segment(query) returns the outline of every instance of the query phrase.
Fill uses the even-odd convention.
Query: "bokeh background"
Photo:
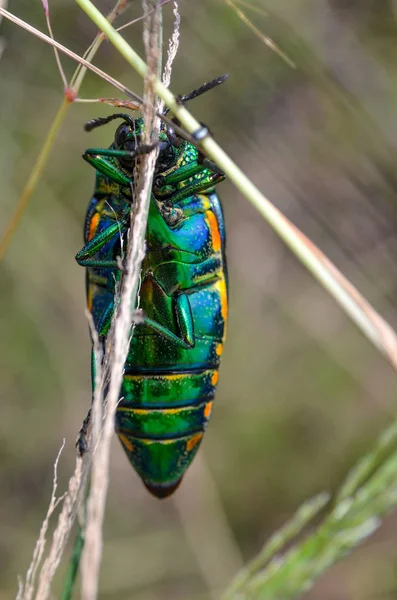
[[[259,550],[265,540],[309,497],[323,490],[335,490],[354,461],[366,451],[395,413],[395,377],[388,366],[235,189],[226,181],[219,188],[226,216],[231,292],[230,324],[214,413],[199,455],[174,498],[159,502],[147,494],[116,441],[113,446],[100,598],[104,600],[217,599],[238,568]],[[395,170],[397,127],[397,2],[392,0],[250,0],[238,5],[261,32],[271,37],[296,65],[295,70],[268,48],[223,0],[181,0],[181,46],[174,65],[172,90],[181,94],[226,71],[231,76],[226,84],[190,104],[193,114],[209,125],[220,143],[273,202],[323,250],[393,325],[397,327],[396,288],[397,175]],[[90,344],[85,314],[84,273],[73,258],[82,245],[82,223],[94,183],[94,171],[80,159],[86,146],[109,146],[114,132],[111,125],[86,135],[81,125],[92,117],[109,114],[108,107],[90,104],[71,107],[46,169],[0,268],[0,377],[1,387],[0,448],[0,599],[15,597],[17,575],[26,571],[51,492],[54,459],[65,437],[66,443],[59,466],[60,490],[65,488],[75,462],[74,440],[90,402]],[[0,28],[5,47],[0,63],[0,233],[4,231],[62,98],[62,87],[51,48],[5,20]],[[391,515],[375,536],[351,556],[320,579],[305,600],[391,600],[397,597],[397,515]],[[50,0],[52,23],[57,39],[81,55],[96,33],[93,25],[71,0]],[[141,94],[142,83],[110,45],[103,44],[95,63]],[[40,0],[10,0],[8,9],[44,31],[45,23]],[[81,91],[83,97],[115,96],[114,90],[89,73]],[[142,53],[140,23],[125,31],[126,38]],[[122,22],[141,14],[140,0],[134,0]],[[171,6],[164,8],[165,32],[171,31]],[[95,2],[104,12],[112,7],[110,0]],[[68,60],[62,60],[70,76],[75,66]],[[62,571],[52,597],[59,597]]]

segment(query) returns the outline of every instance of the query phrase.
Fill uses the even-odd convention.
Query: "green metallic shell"
[[[219,198],[213,190],[214,172],[199,165],[197,148],[183,140],[174,149],[172,165],[167,169],[156,173],[157,183],[152,192],[146,239],[147,249],[142,267],[139,305],[145,316],[145,322],[135,326],[129,349],[116,417],[116,431],[129,459],[149,490],[158,497],[165,497],[174,491],[197,452],[210,416],[218,378],[218,371],[225,338],[228,305],[224,223]],[[85,228],[85,246],[76,259],[87,267],[87,291],[88,305],[100,336],[105,339],[114,306],[115,281],[121,276],[114,260],[121,254],[120,235],[125,242],[129,224],[130,188],[108,177],[109,166],[126,176],[128,172],[115,158],[108,157],[105,175],[102,167],[97,171],[96,188],[87,212]],[[137,126],[142,127],[141,119],[136,119]],[[89,161],[99,168],[94,158]]]

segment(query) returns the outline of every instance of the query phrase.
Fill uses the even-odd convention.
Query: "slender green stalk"
[[[381,434],[375,447],[369,454],[359,461],[346,478],[330,512],[311,533],[283,554],[281,550],[285,543],[290,541],[290,530],[296,535],[301,529],[299,515],[306,508],[306,504],[297,512],[296,516],[271,539],[267,547],[246,567],[239,573],[224,595],[224,600],[291,600],[298,597],[312,587],[317,578],[332,565],[354,549],[378,528],[382,517],[397,506],[397,423],[395,422]]]
[[[204,151],[225,173],[230,180],[260,213],[297,257],[323,286],[336,300],[364,334],[397,370],[397,337],[394,331],[315,245],[301,232],[269,201],[220,147],[212,137],[207,136],[200,142]],[[146,64],[124,39],[107,21],[90,0],[75,0],[90,18],[106,35],[109,40],[140,75],[145,78],[147,68]],[[201,129],[201,125],[185,108],[179,104],[173,94],[157,78],[154,83],[155,90],[189,133],[193,134]]]
[[[284,525],[282,529],[275,533],[264,546],[260,553],[239,572],[229,587],[222,600],[231,600],[249,583],[250,579],[268,564],[271,559],[275,556],[303,530],[326,505],[329,501],[329,494],[323,493],[305,502],[298,510],[291,520]]]
[[[382,463],[395,449],[397,445],[397,421],[394,421],[381,435],[377,445],[373,451],[363,457],[351,471],[347,476],[345,481],[340,490],[337,497],[336,502],[340,502],[353,495],[360,487],[364,485]]]
[[[58,54],[58,50],[65,51],[74,58],[78,56],[60,45],[53,36],[48,13],[46,12],[47,23],[51,37],[46,36],[0,7],[0,14],[11,20],[45,40],[53,46],[57,62],[65,88],[63,100],[51,126],[43,145],[20,197],[17,207],[9,223],[3,236],[0,240],[0,263],[3,258],[15,231],[29,202],[31,196],[40,178],[52,150],[53,145],[66,116],[67,110],[77,96],[87,71],[90,67],[99,74],[99,70],[90,64],[104,39],[103,33],[98,34],[86,54],[85,59],[78,58],[82,60],[73,75],[69,85],[67,85]],[[108,16],[109,23],[121,13],[116,9],[125,0],[119,0],[113,10]],[[109,76],[105,75],[109,82]]]
[[[0,243],[0,262],[6,251],[13,234],[29,201],[31,195],[38,181],[51,153],[53,145],[61,127],[68,109],[72,102],[65,96],[59,108],[35,163],[19,200],[17,207]]]
[[[84,540],[83,531],[79,525],[76,535],[73,549],[72,554],[67,572],[64,583],[63,592],[62,590],[61,600],[71,600],[77,575],[81,557],[82,552],[84,545]]]

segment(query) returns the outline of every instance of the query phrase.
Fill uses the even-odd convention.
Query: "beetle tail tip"
[[[151,494],[160,499],[166,498],[173,494],[180,484],[182,479],[182,477],[176,481],[169,484],[163,484],[144,482],[145,486]]]

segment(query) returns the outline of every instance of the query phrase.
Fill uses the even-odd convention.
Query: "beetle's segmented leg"
[[[209,159],[203,154],[200,151],[197,160],[199,165],[204,166],[202,167],[207,168],[214,172],[224,176],[225,174],[214,162]]]
[[[159,142],[156,142],[152,144],[141,144],[131,151],[114,149],[110,148],[106,149],[99,148],[89,149],[84,153],[94,157],[97,156],[101,156],[119,158],[130,158],[132,159],[140,155],[147,154],[156,148],[159,144]]]
[[[131,179],[123,174],[117,166],[113,164],[101,156],[98,152],[98,150],[101,151],[103,149],[90,148],[82,155],[84,160],[87,162],[102,174],[109,178],[116,183],[122,186],[129,187],[131,184]]]
[[[208,190],[212,188],[215,184],[220,182],[224,180],[225,176],[218,173],[213,173],[205,179],[207,180],[195,182],[191,184],[187,185],[177,192],[176,191],[172,197],[173,203],[177,203],[186,198],[195,194],[205,193]]]
[[[88,449],[88,429],[90,424],[91,418],[91,408],[83,422],[77,438],[75,446],[76,446],[79,456],[82,458]]]
[[[82,266],[103,267],[117,265],[116,261],[112,260],[107,261],[94,259],[95,254],[100,250],[114,237],[124,231],[127,226],[126,218],[130,211],[129,205],[128,208],[123,215],[119,222],[114,223],[95,236],[85,244],[85,245],[77,254],[75,258],[78,263]],[[99,264],[92,264],[97,262]]]

